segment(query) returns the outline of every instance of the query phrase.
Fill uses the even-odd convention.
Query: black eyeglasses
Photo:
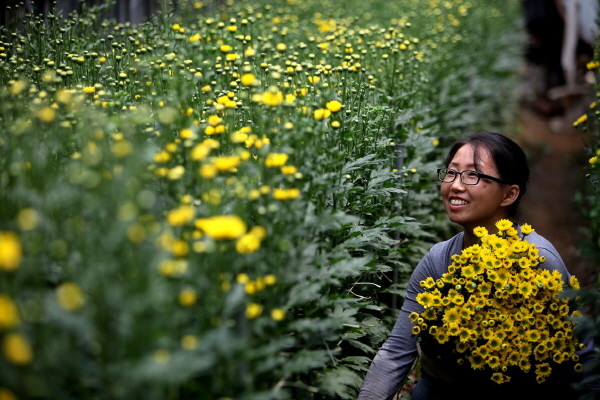
[[[481,178],[487,179],[498,182],[503,184],[507,184],[509,183],[499,178],[494,177],[472,170],[466,170],[459,172],[453,169],[446,168],[442,168],[437,170],[438,175],[438,179],[442,182],[446,183],[450,183],[454,181],[458,175],[460,175],[460,179],[463,184],[468,185],[477,185]]]

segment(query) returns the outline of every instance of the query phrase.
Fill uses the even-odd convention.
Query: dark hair
[[[452,146],[446,158],[446,167],[450,164],[456,153],[463,145],[468,144],[472,145],[474,150],[474,163],[476,170],[478,165],[478,159],[481,147],[488,151],[500,175],[499,177],[510,184],[515,184],[519,186],[520,190],[519,196],[515,202],[509,206],[508,210],[511,217],[515,217],[517,213],[519,203],[526,191],[530,173],[526,154],[518,144],[509,138],[501,134],[493,132],[481,131],[464,138],[457,140]]]

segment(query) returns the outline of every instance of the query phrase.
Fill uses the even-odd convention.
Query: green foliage
[[[336,2],[263,1],[226,5],[191,3],[174,12],[165,10],[139,26],[107,20],[102,6],[64,17],[26,15],[13,30],[4,27],[0,40],[0,219],[0,394],[19,398],[148,399],[217,398],[258,399],[354,398],[373,355],[388,333],[410,272],[429,247],[452,230],[442,212],[433,175],[450,141],[479,127],[500,131],[506,123],[508,76],[518,60],[514,51],[519,2],[496,0],[473,6],[470,2],[351,1],[340,7]],[[213,223],[219,215],[235,218]]]
[[[578,244],[582,255],[593,262],[600,260],[600,131],[599,127],[600,113],[598,109],[600,90],[597,82],[600,63],[600,55],[596,47],[594,59],[586,66],[596,79],[595,100],[589,105],[589,109],[572,123],[580,132],[585,148],[585,153],[587,157],[587,166],[585,172],[587,180],[582,190],[577,195],[575,200],[586,222],[585,240]],[[587,312],[578,322],[581,334],[589,337],[597,343],[600,339],[600,319],[599,312],[600,298],[597,292],[600,281],[597,281],[595,287],[585,288],[573,294],[578,295]],[[597,390],[592,390],[600,377],[600,359],[596,357],[589,363],[587,372],[588,378],[582,382],[583,394],[581,398],[587,400],[600,398]]]

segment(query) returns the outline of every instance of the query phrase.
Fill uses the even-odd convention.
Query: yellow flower
[[[59,305],[65,309],[70,311],[74,311],[80,309],[85,304],[85,300],[83,292],[79,286],[75,283],[71,282],[65,282],[58,286],[56,290],[56,294]]]
[[[25,89],[27,85],[25,81],[19,80],[15,81],[11,83],[9,91],[10,91],[11,95],[15,96],[19,94]]]
[[[18,268],[21,262],[22,254],[21,244],[18,236],[12,232],[0,232],[0,270],[14,270]]]
[[[534,294],[534,287],[532,283],[527,281],[523,282],[520,282],[518,286],[518,293],[522,295],[523,297],[527,298]]]
[[[510,377],[501,373],[502,372],[496,372],[492,374],[491,380],[496,383],[499,384],[505,383],[510,381]]]
[[[487,229],[484,227],[476,227],[473,231],[476,236],[480,238],[487,235],[488,233]]]
[[[265,162],[265,166],[268,167],[280,167],[284,165],[287,161],[289,156],[285,153],[269,153],[266,157]]]
[[[583,114],[573,122],[573,126],[576,127],[585,122],[588,120],[588,116],[587,114]]]
[[[236,277],[236,282],[240,284],[245,284],[249,282],[250,281],[250,277],[245,273],[239,273]]]
[[[233,132],[230,136],[231,141],[235,143],[244,143],[248,140],[249,136],[248,133],[243,132],[240,130]]]
[[[570,278],[569,282],[569,286],[574,289],[580,289],[580,284],[578,278],[574,275],[573,274]]]
[[[29,343],[23,335],[19,333],[10,333],[5,335],[3,341],[3,352],[7,360],[12,363],[18,365],[25,365],[30,363],[33,358],[33,353]]]
[[[168,171],[167,176],[170,180],[176,180],[181,179],[185,172],[185,167],[181,166],[183,165],[179,165],[172,168]]]
[[[277,282],[277,278],[276,276],[272,274],[269,274],[264,277],[265,284],[269,285],[273,285]]]
[[[244,285],[244,289],[247,295],[253,295],[256,293],[261,290],[261,289],[257,283],[257,281],[249,281]]]
[[[464,296],[461,294],[455,289],[450,289],[450,290],[447,295],[447,298],[455,304],[460,305],[464,303]]]
[[[165,151],[160,151],[154,155],[154,162],[159,163],[165,163],[171,160],[172,159],[172,155],[169,152]]]
[[[184,289],[179,292],[178,300],[181,305],[185,307],[189,307],[194,305],[197,301],[197,295],[195,290],[191,289]]]
[[[245,73],[240,79],[242,84],[243,85],[248,87],[253,85],[256,80],[256,78],[253,74],[249,73]]]
[[[206,235],[218,240],[231,239],[237,239],[246,233],[247,228],[245,223],[240,217],[233,215],[221,215],[208,218],[205,218],[196,220],[195,224],[197,228],[202,230]]]
[[[313,117],[318,120],[326,119],[327,118],[331,115],[331,111],[327,109],[315,109],[313,113]]]
[[[449,308],[444,312],[443,321],[449,324],[458,324],[460,320],[460,314],[456,308]]]
[[[134,224],[129,227],[127,231],[127,235],[130,241],[134,243],[141,243],[146,237],[146,230],[142,225],[138,224]]]
[[[591,156],[593,157],[589,158],[588,162],[593,165],[597,163],[598,163],[599,158],[597,157],[599,156]]]
[[[0,294],[0,329],[7,329],[12,328],[18,325],[20,321],[16,305],[12,301],[10,298],[4,295]]]
[[[247,319],[254,319],[258,317],[262,313],[262,309],[263,309],[262,305],[255,303],[249,303],[246,308],[245,314]]]
[[[335,101],[330,101],[326,103],[326,108],[333,113],[335,113],[341,110],[343,104],[338,101],[334,100]]]
[[[425,307],[427,307],[431,305],[433,300],[433,295],[429,292],[422,292],[424,293],[419,293],[416,298],[417,302]]]
[[[505,231],[512,227],[513,223],[509,220],[505,219],[501,219],[495,224],[497,228],[501,231]]]
[[[221,52],[226,53],[230,52],[232,49],[233,48],[229,45],[224,45],[226,44],[222,45],[221,45],[219,49]]]
[[[179,130],[179,134],[182,139],[190,139],[194,137],[194,133],[192,129],[186,128]]]
[[[154,352],[153,357],[153,361],[158,364],[164,365],[169,363],[171,359],[171,354],[168,350],[164,349],[158,349]]]
[[[182,226],[192,221],[194,217],[194,207],[190,205],[183,205],[167,212],[167,221],[169,225],[174,226]]]
[[[187,242],[182,240],[174,240],[168,250],[175,256],[178,257],[183,257],[187,255],[189,250],[189,246]]]
[[[230,53],[226,55],[225,58],[228,61],[233,61],[237,60],[240,56],[239,54],[234,53]]]
[[[218,170],[214,165],[210,164],[205,164],[200,167],[199,172],[200,176],[205,179],[209,179],[213,178],[217,175],[218,171]]]
[[[252,233],[249,233],[242,236],[237,240],[236,245],[236,251],[241,254],[246,254],[254,252],[260,248],[260,238]]]
[[[521,227],[521,232],[525,235],[527,235],[533,232],[535,230],[530,226],[532,225],[526,224],[522,224]]]
[[[175,276],[180,275],[186,272],[188,268],[188,263],[184,260],[178,260],[168,259],[161,262],[158,269],[160,274],[164,276]]]
[[[299,197],[300,195],[300,190],[296,188],[286,189],[281,189],[277,188],[273,190],[273,197],[277,200],[286,200],[295,199]]]
[[[111,145],[111,150],[114,155],[120,158],[126,157],[128,155],[132,153],[133,149],[132,145],[129,141],[125,140],[119,140],[117,141]]]
[[[420,285],[425,288],[428,289],[432,289],[435,285],[435,280],[431,277],[427,277],[426,279],[420,282]]]
[[[63,104],[67,104],[71,102],[73,97],[73,95],[72,97],[73,92],[72,90],[64,89],[59,89],[56,93],[56,98],[59,102]]]
[[[227,172],[232,171],[240,164],[241,160],[239,156],[222,156],[214,158],[213,164],[219,172]]]
[[[286,315],[285,311],[279,308],[274,308],[276,309],[271,310],[271,318],[275,321],[281,321],[285,319]]]
[[[17,216],[17,221],[20,229],[27,231],[33,230],[37,227],[39,219],[39,214],[35,209],[31,208],[27,208],[20,210]]]
[[[37,115],[40,120],[45,123],[49,123],[52,122],[55,118],[56,113],[54,109],[50,107],[44,107],[39,111]]]
[[[94,86],[87,86],[82,89],[83,92],[87,94],[92,94],[96,92],[96,87]]]
[[[296,99],[296,96],[292,94],[286,94],[285,97],[285,103],[286,105],[290,105],[293,104]]]
[[[284,97],[282,92],[278,91],[268,91],[262,94],[262,102],[264,105],[271,106],[276,106],[280,104],[284,101]]]
[[[281,173],[284,175],[292,175],[296,174],[297,170],[298,169],[294,166],[282,166],[281,169]]]
[[[215,127],[221,123],[223,121],[222,118],[217,115],[212,115],[208,117],[207,121],[209,125]]]
[[[600,66],[600,62],[596,61],[591,61],[586,64],[587,69],[590,70],[596,69]]]
[[[203,143],[200,143],[195,146],[190,152],[190,157],[195,161],[201,161],[205,159],[209,154],[211,150],[211,148]]]
[[[195,350],[198,346],[198,339],[196,336],[192,335],[186,335],[181,338],[180,344],[181,342],[181,347],[187,350]]]
[[[510,228],[506,230],[506,235],[510,237],[516,237],[518,235],[518,231],[513,227],[510,227]]]

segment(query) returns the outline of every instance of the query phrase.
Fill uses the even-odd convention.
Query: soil
[[[518,126],[514,138],[525,149],[529,156],[531,175],[529,187],[521,205],[521,220],[532,225],[536,231],[548,239],[555,246],[570,272],[578,277],[582,287],[594,287],[598,277],[599,265],[581,254],[579,242],[586,239],[586,223],[575,201],[576,194],[582,190],[585,180],[583,169],[587,160],[582,133],[573,128],[569,118],[563,118],[562,129],[556,129],[556,124],[560,117],[548,118],[524,106],[520,111],[518,117]]]

